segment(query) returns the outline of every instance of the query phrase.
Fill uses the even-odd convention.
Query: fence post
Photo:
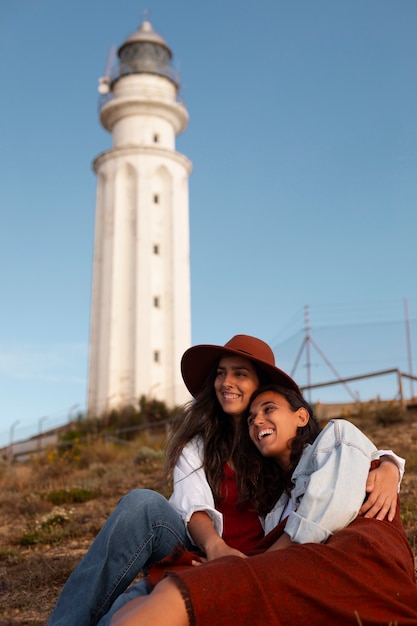
[[[398,380],[399,397],[401,405],[404,406],[403,388],[402,383],[402,374],[400,370],[397,370]]]

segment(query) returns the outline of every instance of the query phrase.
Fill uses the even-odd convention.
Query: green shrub
[[[100,493],[99,489],[89,489],[77,487],[69,489],[60,489],[49,492],[46,497],[48,501],[55,505],[60,505],[66,503],[82,503],[99,497]]]
[[[395,402],[390,402],[388,403],[379,403],[375,410],[375,417],[376,423],[385,426],[401,423],[405,420],[405,410],[403,406],[399,403]]]
[[[147,446],[142,446],[138,451],[134,460],[135,464],[147,463],[150,461],[155,461],[159,462],[163,461],[164,457],[164,452],[161,450],[156,450]]]
[[[72,511],[58,507],[54,507],[54,509],[49,513],[36,522],[35,527],[28,530],[19,541],[20,545],[25,546],[39,544],[58,543],[68,536],[68,532],[64,528],[70,521]]]

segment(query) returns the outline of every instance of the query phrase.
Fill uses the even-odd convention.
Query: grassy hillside
[[[44,456],[23,464],[5,465],[0,468],[1,501],[0,506],[0,591],[1,595],[0,626],[13,625],[44,625],[64,583],[123,494],[137,487],[155,488],[165,494],[169,495],[169,486],[160,487],[160,470],[163,459],[163,436],[144,436],[123,445],[98,440],[89,444],[79,444],[76,440],[72,446],[59,453],[54,449]],[[407,460],[406,471],[402,486],[402,517],[412,549],[417,557],[417,420],[413,414],[398,421],[389,419],[376,421],[367,411],[352,420],[368,434],[378,447],[393,449]]]

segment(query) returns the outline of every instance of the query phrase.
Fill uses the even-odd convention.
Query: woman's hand
[[[225,556],[238,556],[242,558],[246,558],[246,555],[238,550],[231,547],[221,538],[218,536],[207,543],[205,547],[206,551],[206,560],[208,561],[219,558]]]
[[[397,465],[388,458],[381,456],[381,462],[378,468],[370,471],[365,489],[369,496],[360,509],[359,514],[367,518],[375,518],[382,521],[388,515],[388,520],[391,521],[395,518],[397,503],[399,476],[399,471]]]
[[[194,542],[206,556],[206,561],[208,561],[225,556],[238,556],[242,558],[247,558],[244,554],[238,550],[230,547],[215,530],[212,522],[206,512],[202,511],[197,511],[192,516],[188,524],[188,530]],[[198,565],[197,562],[192,564]]]

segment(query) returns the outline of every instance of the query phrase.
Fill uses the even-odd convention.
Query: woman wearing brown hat
[[[131,584],[138,574],[171,553],[179,543],[193,550],[197,545],[209,560],[226,555],[242,556],[253,549],[264,533],[257,513],[251,503],[242,501],[238,494],[236,475],[242,462],[236,443],[237,425],[248,406],[251,395],[261,384],[275,383],[298,391],[297,384],[285,373],[276,367],[273,352],[267,344],[259,339],[245,335],[236,335],[223,346],[207,345],[194,346],[184,353],[181,364],[183,379],[194,400],[189,403],[177,420],[167,447],[167,473],[173,475],[174,490],[169,502],[158,493],[143,489],[137,489],[124,496],[103,527],[85,556],[66,583],[48,625],[80,626],[99,623],[103,626],[109,624],[112,614],[131,599],[148,593],[144,580]],[[385,463],[371,475],[372,492],[366,506],[368,516],[394,516],[399,471],[393,463]],[[395,462],[401,466],[402,460],[390,453]]]
[[[297,385],[288,375],[275,366],[274,354],[267,344],[256,338],[244,335],[236,335],[223,346],[207,345],[197,345],[186,351],[181,362],[181,370],[184,381],[194,400],[188,404],[174,425],[173,434],[167,446],[168,473],[172,470],[174,489],[170,502],[183,518],[193,542],[202,550],[209,560],[228,554],[237,554],[241,556],[255,547],[264,534],[262,526],[256,511],[250,502],[241,502],[237,492],[235,472],[241,461],[240,451],[236,446],[236,437],[240,420],[247,408],[252,393],[263,383],[272,382],[296,389]]]

